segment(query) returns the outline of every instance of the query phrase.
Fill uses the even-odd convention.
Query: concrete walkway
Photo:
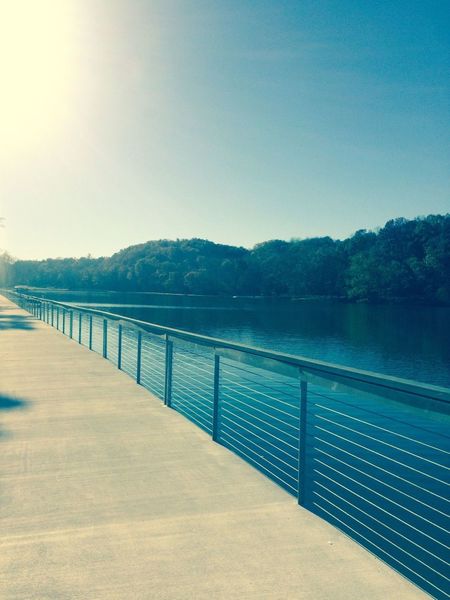
[[[0,596],[1,600],[124,599],[306,599],[363,600],[417,599],[428,597],[324,521],[297,506],[294,499],[175,412],[167,408],[110,363],[32,317],[0,296]]]

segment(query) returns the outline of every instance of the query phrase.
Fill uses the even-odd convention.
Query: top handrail
[[[193,343],[213,348],[217,350],[223,349],[254,356],[285,364],[299,369],[300,375],[307,374],[350,387],[370,392],[367,387],[375,387],[376,391],[372,392],[392,399],[392,395],[400,392],[419,399],[429,400],[433,402],[433,409],[435,401],[442,406],[441,411],[450,414],[450,388],[442,387],[355,368],[340,365],[296,355],[249,346],[238,342],[234,342],[143,321],[105,311],[85,307],[72,303],[67,303],[8,290],[8,293],[33,301],[44,302],[70,310],[76,310],[117,321],[121,321],[148,332],[169,336]]]

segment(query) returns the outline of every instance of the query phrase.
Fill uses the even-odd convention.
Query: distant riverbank
[[[0,256],[0,272],[4,286],[25,285],[35,288],[63,288],[71,290],[116,290],[121,292],[162,293],[228,297],[294,299],[298,302],[325,299],[376,304],[450,305],[450,214],[405,220],[401,218],[388,221],[384,227],[376,231],[361,230],[343,241],[325,237],[286,241],[272,240],[258,244],[251,249],[220,244],[201,239],[179,240],[156,240],[128,247],[109,257],[95,258],[91,257],[37,260],[14,260],[6,254]]]

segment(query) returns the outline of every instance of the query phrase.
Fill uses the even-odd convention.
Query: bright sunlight
[[[68,108],[69,93],[73,85],[75,64],[73,50],[74,35],[73,22],[73,10],[74,4],[70,1],[52,0],[0,0],[0,136],[4,149],[28,148],[35,143],[47,140],[64,122]]]

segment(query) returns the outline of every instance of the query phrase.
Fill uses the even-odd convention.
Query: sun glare
[[[61,126],[64,121],[68,106],[68,98],[73,82],[74,69],[73,52],[71,46],[73,42],[73,25],[70,11],[72,4],[71,0],[0,0],[0,144],[5,150],[10,149],[28,147],[36,142],[44,141]]]

